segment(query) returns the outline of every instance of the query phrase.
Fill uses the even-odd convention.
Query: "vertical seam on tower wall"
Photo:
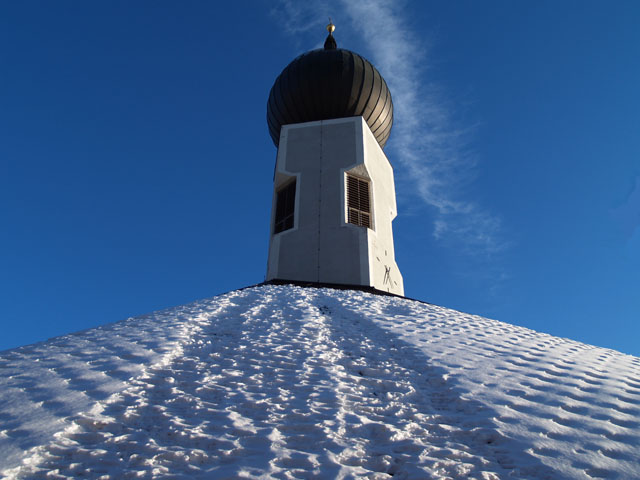
[[[320,154],[319,162],[320,166],[319,171],[319,186],[318,209],[318,232],[317,239],[318,243],[317,252],[317,281],[320,282],[320,260],[321,238],[321,231],[322,197],[322,185],[323,163],[323,123],[324,122],[320,121]]]

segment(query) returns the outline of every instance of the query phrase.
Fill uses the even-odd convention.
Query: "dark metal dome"
[[[384,147],[389,137],[393,121],[393,106],[390,92],[385,81],[376,68],[360,55],[345,49],[338,49],[330,31],[324,49],[313,50],[301,55],[292,61],[276,79],[270,93],[267,108],[267,118],[270,134],[277,147],[279,143],[281,125],[356,116],[362,116],[368,125],[381,147]]]

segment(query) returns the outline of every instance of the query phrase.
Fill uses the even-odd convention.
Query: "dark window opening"
[[[349,175],[347,175],[347,195],[348,217],[348,223],[368,228],[371,228],[371,211],[370,200],[369,181]]]
[[[296,191],[296,183],[295,180],[277,192],[274,233],[278,233],[293,228],[294,222],[295,195]]]

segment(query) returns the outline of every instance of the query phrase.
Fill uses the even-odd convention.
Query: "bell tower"
[[[334,24],[326,26],[329,33],[323,48],[302,54],[291,62],[277,78],[271,90],[267,107],[267,119],[271,136],[278,149],[275,169],[268,262],[266,279],[364,286],[400,295],[404,294],[403,280],[395,260],[392,223],[397,213],[393,169],[383,150],[390,133],[393,120],[393,106],[390,93],[385,81],[372,64],[356,53],[338,48],[333,36]]]

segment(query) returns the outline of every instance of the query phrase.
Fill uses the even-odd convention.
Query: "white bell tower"
[[[403,280],[395,260],[392,227],[392,222],[397,213],[393,169],[382,149],[389,135],[393,118],[391,96],[384,80],[369,62],[353,52],[337,48],[332,35],[334,27],[330,24],[325,48],[309,52],[295,59],[280,75],[272,88],[268,105],[268,123],[278,149],[275,172],[268,262],[266,279],[369,287],[400,295],[404,294]]]

